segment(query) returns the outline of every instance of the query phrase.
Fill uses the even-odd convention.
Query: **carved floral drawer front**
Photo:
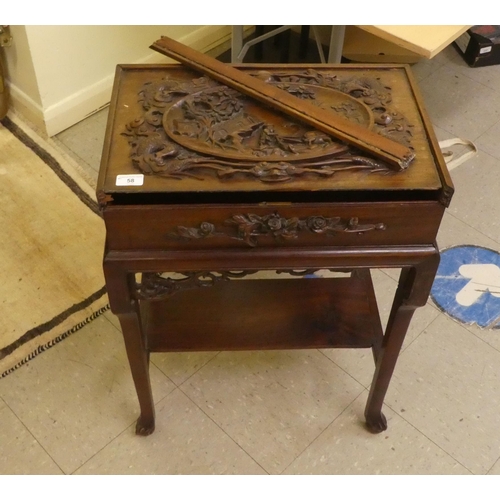
[[[104,215],[108,232],[109,248],[115,250],[153,249],[242,248],[250,248],[294,246],[334,246],[353,245],[358,246],[420,244],[433,242],[444,207],[436,202],[396,202],[391,203],[316,204],[302,205],[246,205],[216,206],[212,205],[188,207],[184,206],[147,206],[108,208]],[[127,222],[127,232],[119,231],[125,218]]]

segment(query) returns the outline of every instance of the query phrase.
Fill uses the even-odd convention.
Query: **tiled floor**
[[[384,410],[390,424],[387,432],[372,436],[362,426],[362,415],[373,370],[371,353],[359,350],[329,350],[152,355],[152,376],[157,412],[157,430],[148,438],[134,436],[138,407],[116,319],[109,312],[0,382],[0,474],[444,474],[499,474],[500,464],[500,330],[485,330],[456,323],[430,303],[416,312],[387,396]],[[422,61],[413,67],[439,139],[461,136],[475,141],[481,152],[451,173],[457,190],[438,237],[441,247],[470,243],[500,250],[500,66],[470,69],[450,46],[431,61]],[[107,109],[60,134],[56,140],[96,176],[103,139]],[[394,273],[375,271],[374,277],[383,316],[386,320],[396,282]]]

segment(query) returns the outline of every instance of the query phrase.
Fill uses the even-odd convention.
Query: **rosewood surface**
[[[379,347],[382,339],[380,320],[372,313],[377,310],[369,275],[365,270],[365,276],[361,277],[316,280],[280,279],[231,280],[209,286],[199,286],[177,293],[171,293],[167,301],[145,301],[142,310],[148,348],[153,351],[169,351],[271,349],[349,347]],[[164,335],[167,324],[169,333]],[[189,317],[184,313],[190,311]]]

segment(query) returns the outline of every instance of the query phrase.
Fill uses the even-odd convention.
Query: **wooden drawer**
[[[408,202],[293,204],[258,204],[206,205],[170,205],[108,206],[104,211],[109,250],[139,250],[278,247],[410,245],[433,244],[445,208],[437,202],[429,201]]]

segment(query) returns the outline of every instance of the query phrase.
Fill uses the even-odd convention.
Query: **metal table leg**
[[[344,39],[345,31],[345,25],[333,25],[331,31],[329,50],[328,59],[328,63],[340,63],[342,55]]]

